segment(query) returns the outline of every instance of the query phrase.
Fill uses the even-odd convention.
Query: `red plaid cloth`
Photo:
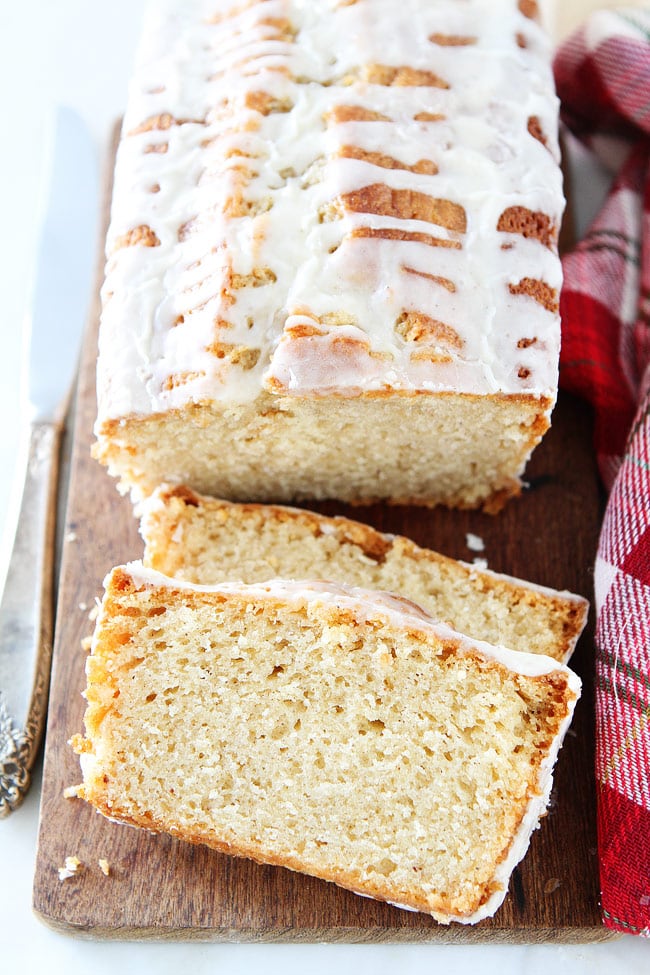
[[[596,766],[601,904],[604,924],[618,931],[650,937],[650,10],[631,9],[597,13],[557,51],[555,72],[563,119],[571,131],[603,156],[622,145],[628,150],[604,207],[574,251],[564,258],[565,281],[561,302],[563,341],[560,378],[562,386],[591,400],[595,411],[595,443],[600,470],[609,495],[595,566],[596,626]]]

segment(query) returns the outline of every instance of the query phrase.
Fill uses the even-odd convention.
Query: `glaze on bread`
[[[563,202],[549,41],[534,18],[537,5],[509,0],[359,0],[355,3],[331,0],[166,0],[151,6],[118,152],[101,320],[96,456],[138,497],[165,480],[228,499],[265,501],[331,497],[496,508],[519,489],[523,465],[549,425],[557,390],[561,269],[556,247]]]

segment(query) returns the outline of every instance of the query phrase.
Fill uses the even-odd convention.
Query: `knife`
[[[55,115],[49,190],[37,260],[29,326],[29,359],[25,394],[29,405],[29,443],[21,504],[0,607],[0,819],[7,816],[20,805],[27,792],[45,721],[51,661],[54,611],[54,560],[59,454],[90,294],[94,253],[98,181],[93,141],[81,118],[72,109],[60,107]]]

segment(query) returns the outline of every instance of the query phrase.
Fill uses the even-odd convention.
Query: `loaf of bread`
[[[224,852],[295,869],[399,906],[429,913],[442,922],[472,923],[494,912],[505,897],[510,872],[523,855],[550,795],[553,766],[581,685],[569,669],[547,657],[509,651],[463,637],[401,598],[328,584],[273,583],[200,587],[175,581],[136,564],[115,569],[108,578],[88,661],[86,736],[74,739],[84,772],[80,795],[111,819],[180,837]]]
[[[417,603],[431,615],[470,637],[567,661],[587,621],[588,603],[583,597],[531,584],[423,549],[405,537],[383,534],[364,524],[341,517],[330,518],[309,511],[271,505],[231,503],[199,495],[181,486],[157,489],[143,507],[141,532],[145,542],[144,565],[163,574],[195,583],[212,585],[231,580],[254,583],[276,578],[327,580],[368,589],[393,591]]]
[[[547,427],[557,392],[560,267],[556,240],[564,206],[549,42],[537,21],[537,3],[525,0],[161,0],[151,5],[118,150],[101,319],[95,455],[135,497],[146,495],[160,482],[184,483],[205,493],[236,500],[376,499],[494,509],[520,490],[520,474]]]

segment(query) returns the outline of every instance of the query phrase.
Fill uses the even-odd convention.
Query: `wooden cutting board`
[[[559,760],[549,812],[533,838],[527,857],[513,873],[509,895],[495,917],[474,926],[441,926],[428,917],[362,898],[325,882],[277,868],[262,866],[109,822],[80,800],[63,797],[64,789],[80,781],[79,764],[67,741],[83,728],[85,655],[81,642],[93,629],[88,613],[102,590],[102,579],[112,566],[142,556],[142,545],[128,498],[120,497],[111,478],[89,455],[95,411],[95,364],[99,302],[97,298],[83,353],[78,386],[46,744],[33,904],[38,917],[60,931],[97,938],[323,942],[587,942],[610,938],[599,917],[593,765],[593,625],[588,626],[572,661],[584,682],[583,694]],[[455,557],[472,560],[465,533],[482,536],[489,568],[591,597],[593,565],[601,511],[588,408],[569,396],[561,396],[551,430],[529,464],[526,492],[499,515],[378,505],[355,509],[333,502],[314,506],[323,513],[348,515]],[[58,871],[68,856],[77,856],[83,866],[72,878],[61,881]],[[109,862],[109,876],[100,870],[99,859]]]

